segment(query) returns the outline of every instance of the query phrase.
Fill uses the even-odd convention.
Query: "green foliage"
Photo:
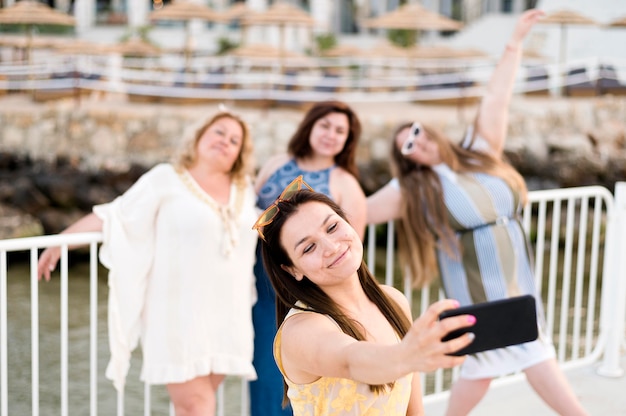
[[[320,34],[315,37],[315,41],[317,48],[318,54],[325,51],[331,49],[337,45],[337,40],[335,34],[331,33],[326,33],[324,34]]]
[[[239,43],[233,41],[226,37],[220,37],[217,41],[218,45],[216,53],[218,55],[222,55],[230,51],[239,47]]]
[[[74,28],[70,26],[57,25],[41,24],[32,25],[22,24],[0,24],[0,33],[27,33],[31,25],[33,34],[52,35],[59,35],[74,34]]]
[[[395,45],[406,48],[414,46],[416,44],[418,35],[417,31],[413,30],[401,29],[392,29],[387,31],[387,37],[390,42]]]
[[[149,38],[149,33],[152,29],[152,26],[148,25],[137,27],[135,28],[129,27],[124,34],[120,39],[121,42],[124,42],[132,38],[136,37],[147,43],[152,44],[156,44]]]

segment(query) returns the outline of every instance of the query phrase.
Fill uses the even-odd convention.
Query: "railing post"
[[[8,358],[7,352],[8,342],[8,338],[7,334],[8,330],[7,321],[7,252],[3,250],[0,253],[0,416],[8,416],[8,372],[7,368]]]
[[[609,297],[602,301],[608,303],[607,310],[609,319],[603,318],[608,330],[602,363],[597,371],[598,374],[609,377],[621,377],[625,372],[620,366],[620,350],[624,335],[624,322],[626,318],[626,257],[624,253],[626,246],[626,182],[618,182],[615,186],[614,212],[607,225],[607,232],[611,233],[609,241],[611,253],[610,261],[612,270],[609,282],[609,290],[605,292]]]

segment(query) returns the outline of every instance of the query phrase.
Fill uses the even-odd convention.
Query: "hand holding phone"
[[[450,332],[441,341],[446,341],[470,332],[474,333],[475,337],[472,343],[462,349],[450,354],[456,356],[464,355],[529,342],[537,339],[538,334],[535,299],[530,294],[516,297],[475,304],[444,311],[439,315],[439,319],[444,319],[453,316],[468,314],[476,317],[475,325]]]

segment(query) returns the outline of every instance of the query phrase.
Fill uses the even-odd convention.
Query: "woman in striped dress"
[[[522,176],[502,157],[508,122],[508,109],[521,56],[522,41],[544,12],[531,10],[522,14],[488,84],[474,124],[459,145],[455,144],[430,126],[416,122],[403,124],[396,130],[392,147],[392,167],[394,179],[368,199],[368,223],[379,223],[394,219],[400,219],[398,236],[401,260],[408,266],[416,286],[423,286],[439,274],[447,297],[455,299],[465,305],[529,294],[536,295],[530,255],[527,249],[526,238],[518,217],[527,197],[527,189]],[[553,344],[543,331],[539,309],[539,337],[536,341],[471,355],[463,365],[459,379],[452,388],[447,415],[464,415],[469,413],[485,394],[492,378],[518,371],[524,371],[531,385],[550,407],[563,415],[585,415],[583,410],[557,364]]]

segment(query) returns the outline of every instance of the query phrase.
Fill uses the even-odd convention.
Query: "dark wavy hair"
[[[311,155],[312,151],[309,140],[310,135],[314,125],[318,120],[331,113],[341,113],[347,116],[349,124],[349,130],[347,139],[343,149],[335,158],[336,165],[343,168],[358,179],[358,169],[356,165],[356,152],[361,133],[361,124],[356,114],[347,104],[340,101],[326,101],[314,104],[307,112],[290,140],[288,144],[288,152],[297,158],[305,158]]]
[[[365,340],[365,334],[361,324],[345,315],[337,303],[333,300],[317,285],[305,276],[299,281],[281,267],[281,264],[288,267],[294,265],[280,239],[281,231],[287,220],[298,211],[300,206],[307,203],[316,202],[325,204],[346,221],[346,216],[338,205],[325,195],[307,190],[301,190],[288,200],[282,200],[277,203],[279,210],[271,223],[262,228],[266,240],[260,240],[263,261],[277,298],[276,307],[277,324],[281,324],[289,310],[293,308],[318,313],[329,316],[336,322],[343,332],[358,340]],[[399,305],[392,299],[388,297],[380,287],[378,282],[362,260],[360,267],[357,271],[361,285],[366,295],[378,307],[401,339],[407,332],[411,323]],[[378,393],[384,391],[385,385],[370,386],[371,390]],[[295,305],[299,300],[305,307]],[[284,399],[286,403],[286,383]]]

